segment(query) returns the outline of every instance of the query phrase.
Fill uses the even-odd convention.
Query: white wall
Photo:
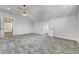
[[[73,16],[69,17],[65,17],[54,19],[52,19],[52,20],[48,22],[51,27],[54,25],[55,29],[55,36],[57,37],[69,39],[73,40],[77,40],[78,39],[77,36],[77,17],[76,16]]]
[[[79,8],[78,8],[78,15],[77,18],[78,20],[77,20],[77,28],[78,28],[78,32],[77,32],[77,35],[79,40]],[[79,7],[79,6],[78,6]]]
[[[2,12],[0,12],[1,17],[2,15],[2,19],[3,21],[5,17],[9,16],[14,18],[13,21],[13,35],[17,35],[22,34],[32,33],[32,26],[30,25],[32,25],[30,21],[26,18],[23,19],[23,18],[9,14]],[[4,23],[3,22],[3,24],[4,24]],[[3,26],[3,28],[4,28],[4,27]],[[1,35],[2,35],[2,34],[1,33]]]
[[[13,24],[13,33],[14,35],[23,34],[32,33],[32,25],[27,19],[23,19],[18,18],[14,19]]]
[[[34,24],[34,32],[39,34],[43,34],[47,32],[49,32],[47,28],[47,26],[49,26],[49,28],[54,28],[55,36],[59,37],[73,40],[77,40],[78,39],[78,35],[77,32],[78,34],[78,29],[77,24],[78,26],[77,21],[78,20],[76,14],[77,10],[77,6],[52,6],[54,7],[50,6],[45,6],[47,7],[43,9],[43,12],[41,12],[37,15],[42,16],[44,17],[39,17],[35,20],[39,20],[37,19],[42,20],[43,20],[43,22],[39,22],[39,21],[35,23]],[[44,23],[44,20],[49,20],[47,22],[45,21]],[[49,25],[47,25],[48,23]]]
[[[56,37],[64,38],[74,40],[78,40],[77,33],[78,32],[77,25],[77,17],[75,16],[69,16],[69,17],[55,18],[50,20],[46,22],[39,22],[34,24],[35,32],[35,33],[42,34],[43,34],[49,31],[47,30],[50,28],[54,28],[54,32],[56,33],[54,33]],[[48,25],[49,28],[47,28]]]
[[[41,34],[47,33],[48,27],[47,29],[48,25],[47,27],[47,22],[38,22],[34,23],[34,33]]]

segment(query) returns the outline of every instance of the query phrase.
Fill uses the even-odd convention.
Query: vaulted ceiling
[[[77,15],[78,11],[77,13],[78,7],[79,6],[73,5],[26,5],[27,11],[27,12],[31,15],[23,18],[25,18],[29,17],[30,20],[35,22],[36,21],[41,21],[48,20],[52,18],[66,17],[68,16]],[[19,17],[24,17],[20,15],[20,13],[21,9],[18,8],[20,7],[20,8],[23,6],[21,5],[0,5],[0,11],[2,12],[11,14]],[[10,8],[10,10],[5,9],[7,8]]]

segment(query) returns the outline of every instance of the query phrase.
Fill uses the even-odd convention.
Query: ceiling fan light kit
[[[27,16],[27,14],[24,10],[21,14],[21,16]]]

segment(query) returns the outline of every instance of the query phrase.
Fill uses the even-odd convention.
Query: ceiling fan
[[[28,16],[29,15],[26,8],[26,5],[23,5],[22,8],[20,7],[17,8],[21,9],[21,14],[20,12],[21,16]]]

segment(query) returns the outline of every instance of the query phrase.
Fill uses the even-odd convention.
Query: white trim
[[[59,36],[54,36],[57,37],[65,39],[71,40],[79,42],[79,40],[74,38],[63,37]]]

